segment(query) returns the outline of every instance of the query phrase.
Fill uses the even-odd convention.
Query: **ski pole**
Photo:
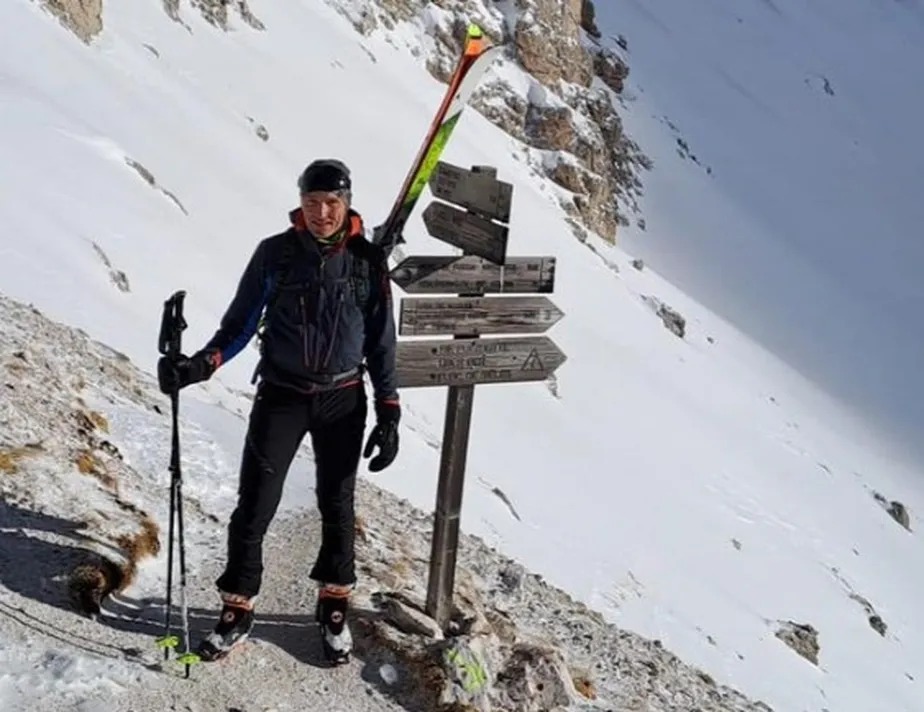
[[[177,636],[171,634],[172,593],[173,581],[174,521],[177,525],[180,566],[181,610],[185,652],[177,660],[185,665],[185,675],[189,677],[191,664],[198,661],[198,656],[190,652],[187,602],[186,597],[186,579],[181,468],[178,417],[179,394],[176,388],[170,393],[172,410],[172,435],[170,469],[171,474],[170,493],[170,519],[168,529],[168,557],[167,588],[164,635],[156,641],[164,648],[165,661],[169,656],[169,650],[179,644]],[[178,290],[164,304],[158,347],[160,353],[166,356],[175,357],[181,353],[182,332],[187,326],[183,316],[184,290]]]

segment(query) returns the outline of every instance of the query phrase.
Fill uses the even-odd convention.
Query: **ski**
[[[480,28],[474,24],[469,26],[463,50],[448,84],[447,90],[386,220],[375,232],[374,242],[382,246],[387,256],[396,245],[405,242],[401,233],[441,156],[464,109],[485,72],[501,50],[501,45],[488,45]]]

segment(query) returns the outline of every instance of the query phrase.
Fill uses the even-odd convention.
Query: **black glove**
[[[177,356],[162,356],[158,362],[158,380],[160,389],[163,393],[170,394],[192,384],[208,380],[217,368],[219,361],[219,356],[218,352],[210,350],[208,351],[200,351],[190,357],[181,354]]]
[[[377,445],[379,452],[369,463],[369,470],[373,472],[381,471],[390,465],[396,457],[399,447],[398,426],[400,418],[400,405],[395,401],[376,401],[375,408],[377,421],[367,441],[363,454],[363,458],[369,458]]]

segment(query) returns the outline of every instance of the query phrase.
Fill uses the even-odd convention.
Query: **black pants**
[[[261,588],[263,569],[262,545],[265,534],[278,508],[289,467],[305,434],[310,434],[316,464],[316,495],[322,521],[322,543],[310,577],[321,583],[355,584],[354,557],[354,487],[362,446],[367,410],[365,389],[362,383],[313,394],[304,394],[264,382],[258,390],[251,414],[242,458],[237,505],[231,517],[228,529],[228,557],[225,571],[215,582],[221,591],[254,597]]]

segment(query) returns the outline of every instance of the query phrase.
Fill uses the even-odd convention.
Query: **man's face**
[[[322,239],[330,237],[340,229],[344,223],[347,212],[347,207],[342,197],[333,192],[310,192],[301,196],[301,209],[308,229],[317,237]]]

